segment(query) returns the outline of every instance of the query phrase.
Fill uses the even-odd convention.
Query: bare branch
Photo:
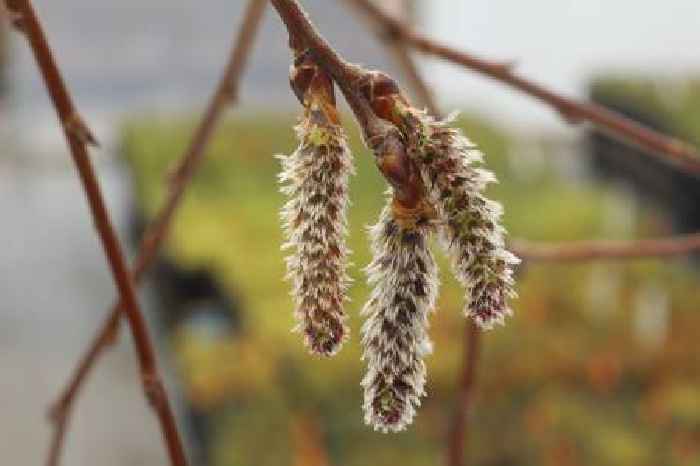
[[[371,0],[351,0],[360,8],[383,27],[386,33],[399,38],[419,51],[429,55],[437,56],[492,78],[533,97],[550,106],[557,111],[570,123],[589,122],[602,131],[616,138],[632,143],[645,149],[651,155],[675,164],[690,173],[700,175],[700,154],[692,145],[677,139],[652,130],[602,106],[591,103],[580,102],[553,92],[544,86],[514,74],[512,63],[501,63],[489,61],[455,49],[424,36],[384,11]]]
[[[44,33],[30,1],[26,0],[7,0],[6,5],[11,12],[15,13],[29,42],[57,113],[88,200],[92,215],[128,319],[137,351],[144,390],[159,419],[172,465],[177,466],[185,466],[187,462],[184,450],[170,405],[159,375],[155,353],[144,318],[136,298],[134,288],[121,247],[111,223],[87,149],[87,144],[94,143],[95,139],[80,118],[52,54]]]
[[[551,244],[532,242],[524,240],[514,240],[511,244],[511,252],[524,259],[535,262],[575,262],[580,261],[637,259],[659,257],[681,256],[700,251],[700,233],[689,235],[656,239],[629,241],[582,241],[566,243],[555,243]]]
[[[236,34],[229,60],[216,90],[212,96],[199,125],[189,145],[176,168],[171,175],[168,194],[165,203],[143,236],[139,252],[132,269],[133,278],[137,285],[153,262],[168,232],[170,224],[187,188],[205,155],[205,150],[226,108],[236,101],[240,81],[268,0],[250,0],[241,29]],[[55,427],[49,465],[57,466],[73,404],[89,373],[104,350],[112,344],[117,334],[122,306],[121,300],[111,310],[109,316],[88,348],[59,399],[52,407],[51,414]]]
[[[463,466],[465,459],[465,448],[468,432],[468,423],[473,405],[473,397],[476,380],[476,373],[480,355],[481,339],[481,332],[473,320],[465,323],[463,368],[460,377],[458,400],[449,435],[447,456],[449,466]]]

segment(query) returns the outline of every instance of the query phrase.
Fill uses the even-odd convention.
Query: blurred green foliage
[[[443,258],[441,299],[431,329],[436,351],[429,361],[428,397],[409,431],[398,435],[378,435],[363,425],[361,409],[360,310],[368,294],[361,268],[370,261],[365,226],[374,221],[383,205],[385,185],[353,128],[351,137],[357,169],[352,185],[350,246],[354,252],[352,300],[347,309],[351,317],[352,339],[334,360],[319,360],[306,354],[299,335],[289,333],[293,323],[289,286],[283,282],[284,268],[278,212],[283,203],[276,179],[279,166],[273,155],[294,150],[293,117],[260,114],[227,121],[219,131],[175,221],[166,250],[182,267],[208,267],[241,302],[243,331],[234,337],[213,339],[183,326],[170,336],[190,403],[206,413],[214,433],[210,452],[215,466],[320,466],[330,464],[349,466],[387,465],[419,466],[443,464],[462,358],[465,321],[461,314],[462,294]],[[682,262],[648,260],[631,263],[601,263],[589,265],[526,265],[518,276],[520,297],[514,304],[516,314],[505,327],[485,334],[468,450],[471,465],[594,466],[697,465],[700,457],[700,310],[697,273]],[[487,163],[502,181],[490,193],[505,205],[505,223],[513,236],[547,240],[565,240],[654,234],[657,223],[649,212],[636,219],[632,229],[615,228],[615,220],[628,201],[614,191],[580,180],[562,179],[549,163],[529,165],[517,144],[499,130],[467,116],[458,122],[487,155]],[[156,211],[164,195],[164,177],[191,137],[192,121],[141,119],[126,125],[122,149],[133,175],[138,202],[148,217]]]

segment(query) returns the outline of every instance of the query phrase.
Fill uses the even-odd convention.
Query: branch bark
[[[16,15],[16,23],[27,38],[63,128],[65,137],[82,183],[101,242],[127,315],[137,351],[144,391],[158,417],[171,461],[172,466],[185,466],[187,462],[184,450],[166,392],[159,375],[155,353],[144,318],[136,298],[133,283],[120,245],[108,214],[97,178],[90,160],[87,145],[97,143],[77,111],[54,58],[40,23],[30,0],[7,0],[6,4],[9,10]]]
[[[700,154],[692,145],[677,139],[652,130],[602,106],[591,103],[579,102],[550,90],[544,86],[529,80],[514,73],[512,63],[500,63],[486,60],[466,52],[455,49],[424,36],[384,11],[371,0],[349,0],[377,22],[386,34],[400,39],[422,53],[439,57],[489,77],[529,95],[551,107],[559,113],[570,123],[589,122],[597,128],[615,138],[623,140],[643,148],[651,155],[673,164],[690,173],[700,176]]]
[[[267,4],[267,0],[250,0],[246,10],[243,23],[235,38],[226,68],[189,145],[169,179],[169,190],[165,203],[145,232],[136,258],[132,268],[133,279],[138,284],[153,262],[168,232],[170,224],[188,186],[204,158],[206,148],[226,108],[237,101],[239,84],[249,56]],[[123,304],[123,299],[113,306],[106,320],[84,354],[61,395],[53,405],[50,411],[54,426],[49,466],[57,466],[65,439],[65,435],[74,403],[90,372],[103,352],[112,344],[118,331]]]
[[[473,405],[473,397],[476,380],[477,369],[481,350],[481,332],[474,322],[470,320],[465,324],[464,351],[464,361],[460,379],[458,399],[449,435],[447,458],[449,466],[464,466],[469,419]]]

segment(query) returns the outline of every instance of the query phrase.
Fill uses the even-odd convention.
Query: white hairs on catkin
[[[363,380],[365,422],[376,430],[386,433],[402,431],[410,424],[425,392],[426,368],[424,359],[433,349],[427,333],[429,315],[434,309],[438,288],[437,266],[427,244],[433,227],[426,218],[408,225],[396,219],[393,206],[389,205],[382,211],[379,222],[369,230],[372,241],[373,260],[366,270],[369,284],[375,286],[363,312],[367,319],[362,328],[363,359],[367,362],[367,372]]]
[[[497,180],[491,171],[473,166],[483,161],[483,154],[459,130],[450,126],[451,118],[444,122],[438,122],[421,112],[416,112],[421,128],[418,156],[421,172],[430,200],[434,204],[442,224],[440,230],[442,241],[449,255],[454,273],[466,289],[465,314],[470,317],[483,329],[492,329],[495,324],[503,324],[505,317],[513,314],[507,301],[515,296],[513,276],[513,268],[521,261],[505,248],[504,239],[505,231],[501,224],[502,208],[500,204],[485,197],[483,192],[488,184]]]
[[[348,178],[353,173],[352,159],[342,127],[328,121],[312,108],[306,111],[303,119],[296,129],[300,144],[296,151],[288,156],[282,156],[281,191],[289,198],[281,212],[283,227],[287,241],[282,248],[292,250],[287,259],[287,278],[292,284],[292,292],[295,302],[295,313],[298,323],[294,330],[304,334],[306,345],[313,354],[331,356],[339,351],[349,334],[344,307],[346,299],[346,289],[350,280],[346,272],[348,251],[345,242],[347,227],[346,213],[348,205]]]

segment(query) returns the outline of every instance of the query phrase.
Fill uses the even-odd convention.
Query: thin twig
[[[447,456],[449,466],[463,466],[465,457],[466,443],[468,432],[468,423],[473,404],[473,397],[476,380],[476,373],[480,355],[481,337],[481,332],[474,322],[470,320],[465,324],[464,351],[463,367],[460,377],[458,400],[449,435]]]
[[[437,56],[475,71],[501,82],[541,101],[555,109],[571,124],[586,121],[615,138],[630,142],[647,150],[649,154],[675,164],[690,173],[700,175],[700,154],[692,145],[648,128],[602,106],[591,103],[580,102],[556,93],[541,85],[515,74],[512,63],[501,63],[485,60],[466,52],[457,50],[420,34],[376,5],[372,0],[351,0],[360,8],[383,27],[388,35],[401,38],[404,42],[422,53]]]
[[[188,147],[170,178],[169,190],[165,203],[145,232],[132,271],[134,281],[138,284],[153,262],[167,234],[174,215],[190,182],[205,156],[205,150],[226,108],[236,101],[240,80],[266,7],[267,0],[250,0],[242,26],[236,35],[227,66]],[[122,302],[118,302],[110,311],[109,316],[91,343],[57,402],[53,405],[51,412],[55,427],[52,443],[52,458],[49,462],[49,466],[57,466],[73,404],[89,373],[96,363],[102,352],[114,341],[120,319]]]
[[[144,391],[159,419],[172,466],[185,466],[187,462],[184,450],[169,401],[158,372],[155,353],[144,318],[135,295],[134,286],[121,247],[111,223],[88,152],[87,145],[96,141],[79,116],[52,54],[44,33],[32,5],[29,0],[7,0],[8,9],[17,14],[23,32],[26,36],[35,56],[39,68],[57,113],[83,186],[100,239],[128,318],[138,356]]]
[[[423,77],[417,64],[410,51],[400,36],[393,34],[385,28],[377,27],[378,23],[374,18],[367,14],[368,12],[359,6],[355,0],[343,0],[343,2],[355,10],[359,10],[363,19],[372,24],[372,28],[380,40],[394,57],[398,66],[399,66],[412,89],[419,107],[425,107],[432,116],[439,117],[440,115],[433,93]]]
[[[689,235],[656,239],[628,241],[581,241],[566,243],[540,243],[523,240],[514,240],[509,247],[516,255],[526,260],[536,262],[576,262],[606,259],[611,260],[636,259],[658,257],[682,256],[696,252],[700,252],[700,233]]]

